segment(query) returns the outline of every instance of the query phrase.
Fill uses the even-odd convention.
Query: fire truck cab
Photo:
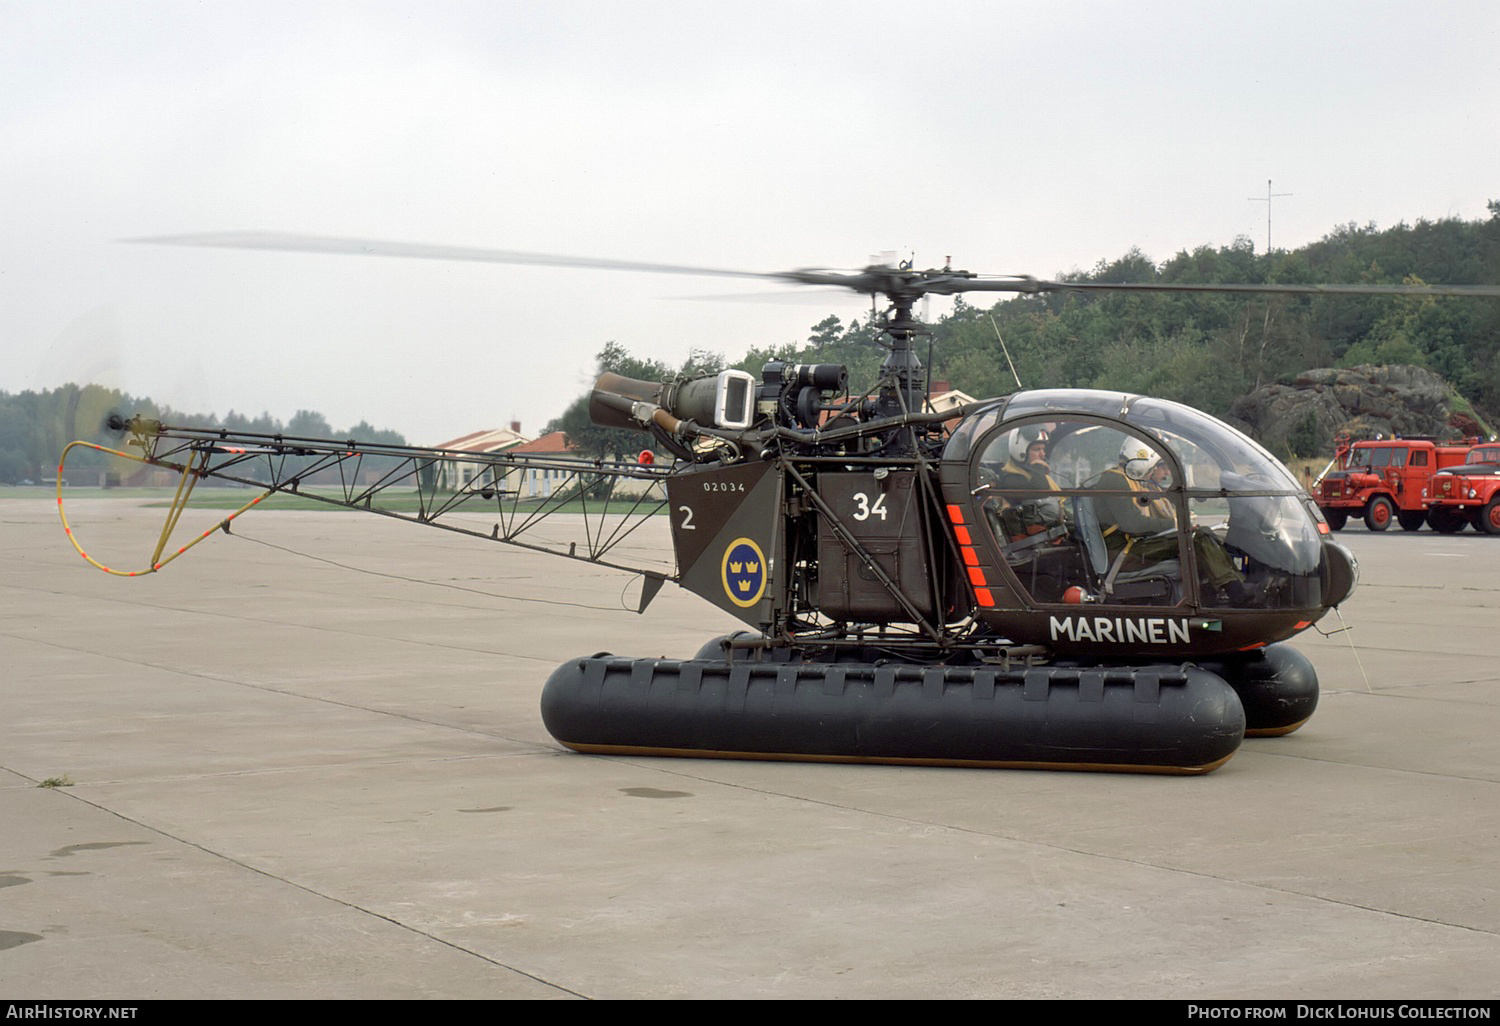
[[[1443,470],[1463,463],[1471,445],[1439,445],[1431,438],[1379,439],[1350,443],[1345,435],[1340,437],[1334,463],[1337,469],[1328,472],[1315,487],[1314,497],[1332,530],[1342,530],[1350,516],[1362,517],[1370,531],[1385,531],[1394,520],[1406,531],[1417,531],[1428,519],[1434,475]]]
[[[1431,482],[1432,499],[1429,511],[1429,520],[1435,530],[1445,533],[1455,533],[1462,530],[1465,524],[1473,524],[1475,530],[1490,534],[1500,534],[1500,443],[1483,443],[1471,448],[1464,462],[1444,469],[1434,476]]]

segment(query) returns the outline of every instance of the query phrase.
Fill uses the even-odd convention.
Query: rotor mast
[[[911,312],[918,296],[892,293],[892,311],[883,329],[890,338],[890,347],[881,368],[882,384],[879,403],[881,415],[896,415],[920,410],[927,393],[927,372],[916,353],[914,339],[927,331]],[[887,404],[894,408],[886,411]]]

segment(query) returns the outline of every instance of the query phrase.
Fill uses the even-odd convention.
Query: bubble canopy
[[[1275,457],[1242,433],[1208,414],[1174,401],[1097,390],[1055,389],[1021,392],[965,420],[955,432],[944,451],[944,460],[966,460],[975,440],[996,425],[1049,414],[1065,417],[1083,415],[1118,421],[1143,429],[1138,437],[1149,444],[1161,441],[1185,473],[1178,480],[1192,492],[1253,491],[1257,493],[1299,495],[1304,489]],[[1233,479],[1227,485],[1220,480],[1222,472],[1255,478],[1253,483]]]
[[[1149,600],[1153,604],[1257,605],[1295,607],[1318,604],[1325,551],[1317,517],[1302,486],[1276,458],[1247,436],[1210,415],[1173,401],[1104,391],[1062,389],[1021,392],[965,418],[945,447],[944,460],[956,473],[963,462],[970,495],[990,513],[996,545],[1014,571],[1031,573],[1033,601],[1059,601],[1045,594],[1033,535],[1048,530],[1060,546],[1094,532],[1102,535],[1109,553],[1094,544],[1092,562],[1108,575],[1107,586],[1095,579],[1091,601],[1123,601],[1128,589],[1117,586],[1135,573],[1162,578]],[[1046,463],[1027,469],[1016,465],[1018,437],[1046,439]],[[1148,533],[1163,552],[1155,567],[1145,567]],[[1163,536],[1171,531],[1182,538],[1176,567],[1167,564],[1173,546]],[[1087,568],[1081,576],[1052,575],[1070,586],[1089,587]],[[1140,538],[1117,563],[1120,537]],[[1290,576],[1294,588],[1270,583]]]

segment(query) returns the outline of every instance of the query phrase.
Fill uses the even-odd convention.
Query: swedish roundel
[[[750,607],[759,601],[764,593],[768,578],[768,572],[764,555],[753,540],[741,537],[730,543],[724,554],[721,573],[721,577],[725,591],[732,602],[741,607]]]

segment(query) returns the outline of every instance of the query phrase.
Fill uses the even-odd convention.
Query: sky
[[[123,240],[178,234],[254,230],[480,247],[757,271],[860,267],[880,252],[992,274],[1052,276],[1139,249],[1155,260],[1245,236],[1266,249],[1269,180],[1272,244],[1285,249],[1317,240],[1340,224],[1487,217],[1486,201],[1500,198],[1500,6],[1491,2],[966,2],[884,2],[381,0],[0,0],[0,391],[91,381],[197,413],[321,411],[339,432],[362,420],[426,445],[516,420],[532,435],[587,388],[605,342],[677,365],[696,347],[737,358],[752,346],[801,342],[824,316],[864,316],[868,299],[735,279],[137,244]]]

